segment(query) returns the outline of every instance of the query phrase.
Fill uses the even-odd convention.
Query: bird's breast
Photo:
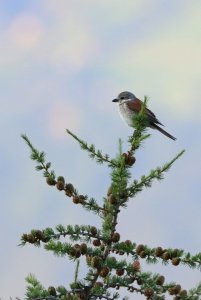
[[[136,114],[136,113],[129,109],[126,103],[122,103],[118,105],[118,107],[119,113],[121,117],[129,126],[133,126],[133,118]]]

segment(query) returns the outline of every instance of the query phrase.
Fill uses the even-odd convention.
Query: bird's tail
[[[157,125],[155,124],[151,124],[152,126],[151,127],[158,130],[159,131],[166,136],[173,140],[176,140],[176,138],[167,132],[163,129]]]

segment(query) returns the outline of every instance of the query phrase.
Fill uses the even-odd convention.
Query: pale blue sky
[[[20,137],[20,133],[26,133],[37,148],[46,152],[48,158],[52,163],[57,175],[64,175],[68,181],[74,183],[81,193],[96,196],[100,203],[110,182],[108,169],[104,166],[97,166],[78,146],[65,132],[66,127],[111,155],[116,155],[118,137],[123,138],[125,150],[127,137],[132,131],[120,119],[115,105],[111,101],[121,90],[130,90],[140,98],[147,94],[150,98],[149,106],[170,133],[179,138],[175,143],[159,133],[151,131],[152,137],[136,155],[137,162],[132,172],[136,178],[170,159],[183,148],[187,150],[186,154],[176,163],[163,182],[154,184],[152,188],[141,193],[120,216],[119,229],[123,239],[129,238],[137,242],[146,243],[151,246],[178,247],[197,254],[201,248],[200,226],[201,164],[200,160],[201,146],[201,120],[200,116],[201,104],[200,79],[201,62],[200,1],[125,0],[123,5],[121,0],[84,0],[66,1],[62,0],[24,1],[2,0],[0,4],[0,95],[1,157],[0,161],[1,199],[0,222],[2,246],[0,252],[0,298],[4,300],[11,296],[23,297],[25,289],[24,277],[30,272],[34,273],[45,286],[67,284],[71,279],[73,264],[64,259],[56,258],[42,249],[37,249],[29,246],[22,248],[17,247],[21,234],[35,228],[42,228],[59,224],[98,224],[95,217],[75,206],[60,193],[46,185],[42,175],[34,170],[35,165],[29,158],[29,151]],[[143,269],[158,270],[167,276],[167,281],[176,280],[187,287],[193,287],[200,279],[200,273],[183,268],[163,267],[154,267],[148,266]]]

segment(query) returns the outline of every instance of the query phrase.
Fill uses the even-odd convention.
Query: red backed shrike
[[[142,101],[138,99],[135,95],[130,92],[126,91],[120,93],[116,99],[112,100],[113,102],[117,102],[118,104],[118,109],[121,117],[129,126],[133,127],[133,118],[139,113],[141,109]],[[158,125],[164,126],[156,117],[154,113],[146,107],[145,111],[146,117],[147,115],[149,125],[147,125],[151,128],[156,129],[165,135],[173,140],[177,139],[174,137],[159,126]]]

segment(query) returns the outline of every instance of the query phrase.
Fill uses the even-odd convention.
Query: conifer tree
[[[59,225],[54,229],[50,227],[43,229],[33,229],[28,233],[24,233],[21,238],[21,245],[30,244],[37,246],[43,245],[45,250],[51,251],[58,256],[64,256],[75,262],[75,272],[74,276],[69,275],[69,281],[72,281],[69,287],[60,286],[56,287],[50,286],[46,288],[39,282],[33,274],[29,274],[26,279],[27,283],[26,299],[53,299],[71,300],[104,299],[111,300],[119,298],[124,294],[125,289],[131,293],[131,298],[135,299],[134,294],[142,294],[145,299],[162,300],[168,296],[175,300],[201,300],[201,283],[196,287],[188,291],[178,283],[174,282],[167,283],[163,275],[147,272],[141,268],[141,260],[154,264],[159,263],[171,264],[178,267],[182,264],[192,268],[201,268],[201,252],[194,256],[181,249],[164,248],[159,246],[151,248],[143,243],[137,244],[130,240],[123,240],[116,228],[120,212],[129,205],[129,200],[135,197],[145,188],[150,187],[155,180],[162,180],[165,172],[169,171],[173,163],[183,154],[184,150],[179,153],[169,162],[152,170],[146,175],[142,175],[140,180],[132,179],[130,170],[135,164],[135,154],[142,144],[150,135],[146,133],[147,120],[144,112],[146,107],[147,97],[145,97],[141,111],[133,121],[134,131],[128,140],[129,148],[127,152],[122,153],[122,144],[120,140],[118,157],[112,158],[107,154],[103,154],[101,150],[97,150],[94,145],[90,145],[67,129],[67,133],[78,142],[82,149],[88,152],[89,156],[97,162],[108,166],[111,176],[111,180],[107,195],[103,195],[103,200],[100,206],[94,198],[87,195],[82,195],[76,188],[74,184],[66,182],[63,176],[56,176],[55,171],[51,169],[51,163],[46,161],[44,152],[38,151],[32,144],[26,135],[21,135],[31,150],[31,159],[37,163],[36,170],[42,171],[48,185],[53,186],[64,193],[64,197],[70,197],[73,204],[80,205],[89,212],[94,214],[101,219],[102,227],[98,228],[90,225]],[[86,274],[84,278],[79,278],[79,260],[84,258],[86,265]],[[65,238],[65,242],[60,241],[60,238]]]

